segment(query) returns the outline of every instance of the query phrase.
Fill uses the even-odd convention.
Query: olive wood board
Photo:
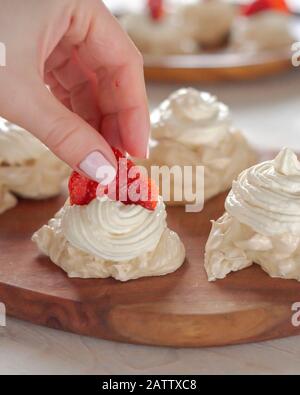
[[[300,302],[300,283],[292,280],[272,279],[256,265],[242,271],[231,274],[225,279],[212,283],[208,282],[203,265],[204,249],[211,226],[209,221],[223,215],[226,192],[208,201],[201,213],[186,213],[183,207],[168,207],[168,223],[180,236],[186,247],[186,260],[183,266],[176,272],[167,276],[138,279],[124,283],[111,279],[71,279],[45,256],[39,254],[35,245],[30,239],[34,231],[47,222],[64,203],[64,196],[44,201],[32,201],[20,200],[19,205],[0,216],[0,302],[5,303],[8,315],[37,324],[79,334],[128,343],[182,347],[216,346],[259,341],[299,334],[300,328],[292,326],[292,305],[296,302]]]

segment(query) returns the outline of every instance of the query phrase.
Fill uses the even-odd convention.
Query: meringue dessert
[[[90,180],[87,184],[80,175],[73,173],[69,182],[70,198],[65,205],[48,224],[44,226],[34,234],[32,240],[37,244],[38,248],[67,273],[69,277],[90,278],[103,278],[112,277],[118,280],[123,281],[149,276],[159,276],[174,272],[183,264],[185,257],[185,249],[177,234],[167,228],[165,206],[161,197],[156,198],[150,202],[138,203],[115,201],[106,195],[100,196],[96,195],[95,183]],[[83,197],[78,196],[79,191],[83,190]]]
[[[121,18],[120,22],[139,50],[144,54],[158,55],[181,54],[189,54],[197,52],[197,43],[187,34],[182,20],[176,15],[166,15],[160,20],[153,19],[147,14],[127,14]]]
[[[0,183],[0,214],[1,214],[17,205],[17,200],[14,195],[12,195],[9,191],[7,187]]]
[[[0,129],[0,183],[2,192],[0,192],[0,212],[15,205],[16,201],[12,194],[25,198],[32,199],[45,199],[59,194],[61,190],[62,182],[67,177],[70,172],[68,166],[61,161],[53,154],[38,140],[28,132],[18,127],[6,122]]]
[[[218,0],[201,0],[194,4],[190,4],[183,7],[181,12],[185,21],[186,28],[188,29],[190,35],[194,38],[201,48],[206,49],[213,49],[218,48],[224,45],[229,41],[231,30],[236,14],[236,8],[231,4]]]
[[[249,17],[242,18],[236,25],[236,29],[232,44],[241,49],[257,51],[278,49],[286,47],[289,48],[294,40],[290,27],[290,15],[285,13],[274,10],[267,10],[269,11],[260,12]]]
[[[271,276],[286,279],[294,279],[300,281],[300,163],[291,149],[283,149],[274,160],[264,162],[254,166],[242,172],[237,181],[233,182],[232,189],[226,200],[225,207],[225,213],[222,217],[212,224],[212,229],[206,246],[205,259],[205,267],[209,281],[225,278],[229,273],[243,269],[255,263]]]
[[[152,166],[167,167],[180,166],[183,174],[185,165],[194,167],[199,166],[204,166],[204,196],[206,200],[230,188],[233,180],[245,169],[255,163],[256,155],[241,133],[233,127],[228,107],[209,93],[198,91],[192,88],[184,89],[175,92],[156,109],[151,115],[152,127],[152,138],[148,160],[138,162],[146,167],[150,175]],[[167,197],[162,190],[165,203],[172,205],[185,205],[193,202],[185,200],[184,196],[192,196],[196,189],[194,176],[189,185],[185,185],[184,191],[182,191],[183,199],[179,201],[174,199],[175,193]],[[178,186],[172,177],[170,190],[176,191]]]

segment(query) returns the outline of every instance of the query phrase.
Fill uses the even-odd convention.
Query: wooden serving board
[[[149,81],[166,82],[189,83],[226,81],[254,80],[262,77],[274,75],[294,68],[291,61],[292,52],[289,50],[280,53],[262,54],[255,54],[251,55],[243,54],[229,54],[225,53],[217,54],[187,55],[175,56],[164,56],[158,57],[145,55],[144,60],[145,79]]]
[[[183,347],[212,346],[258,341],[299,334],[300,330],[292,325],[292,304],[300,300],[300,283],[271,278],[257,266],[230,275],[224,280],[213,283],[208,282],[203,266],[204,249],[210,229],[210,219],[216,219],[223,213],[225,193],[207,202],[203,212],[195,214],[185,213],[184,208],[176,207],[168,208],[168,220],[170,228],[178,232],[186,247],[186,262],[177,272],[163,277],[147,278],[121,283],[112,279],[69,279],[64,272],[38,253],[35,244],[29,241],[33,232],[49,220],[65,201],[63,197],[41,202],[23,201],[15,208],[0,216],[0,301],[5,303],[8,315],[37,324],[85,335],[129,343]]]

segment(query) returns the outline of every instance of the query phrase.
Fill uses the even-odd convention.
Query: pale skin
[[[120,148],[133,156],[145,157],[147,153],[150,125],[144,80],[142,56],[115,19],[100,0],[0,0],[0,41],[5,44],[7,52],[6,67],[0,67],[0,115],[28,130],[43,142],[59,157],[73,168],[78,170],[81,163],[92,152],[98,151],[115,167],[116,161],[110,145]],[[50,92],[45,84],[50,87]]]

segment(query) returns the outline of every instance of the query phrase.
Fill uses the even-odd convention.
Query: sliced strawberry
[[[148,5],[152,19],[156,21],[161,20],[164,15],[164,9],[163,0],[148,0]]]
[[[112,147],[112,150],[117,160],[117,162],[120,158],[124,158],[125,157],[123,153],[119,150],[116,148]]]
[[[116,177],[113,183],[108,186],[103,186],[96,182],[89,179],[74,171],[71,176],[69,182],[70,201],[72,205],[85,205],[89,203],[98,196],[108,195],[110,198],[122,201],[125,204],[133,204],[140,205],[149,210],[155,210],[158,199],[158,190],[155,184],[152,180],[147,178],[138,171],[138,169],[131,160],[127,159],[118,149],[112,148],[118,163],[118,169]]]
[[[87,178],[75,171],[73,171],[70,177],[69,181],[69,185],[70,201],[71,205],[85,205],[90,203],[96,196],[96,192],[98,185],[98,183]]]
[[[269,0],[255,0],[254,2],[244,7],[243,7],[242,11],[243,15],[248,16],[250,16],[260,12],[265,11],[270,9],[270,5]]]
[[[149,210],[155,210],[158,199],[158,190],[153,180],[146,178],[138,169],[132,161],[128,159],[117,150],[113,149],[118,162],[119,167],[115,181],[116,195],[116,199],[121,201],[125,204],[135,204],[140,205]],[[121,184],[122,180],[124,185],[127,178],[126,186]],[[130,171],[133,167],[135,171]],[[119,196],[121,192],[123,196]]]
[[[286,0],[269,0],[273,9],[289,13],[290,11],[290,10],[287,4]]]
[[[146,201],[145,199],[139,200],[138,204],[145,208],[149,210],[155,210],[157,204],[159,192],[157,187],[153,180],[149,179],[144,181],[146,182],[141,186],[142,191],[142,195],[143,197],[143,193],[148,193],[148,198]]]
[[[264,11],[271,10],[276,10],[284,12],[289,12],[289,9],[285,1],[286,0],[255,0],[254,2],[242,8],[242,14],[246,16],[251,16]]]

